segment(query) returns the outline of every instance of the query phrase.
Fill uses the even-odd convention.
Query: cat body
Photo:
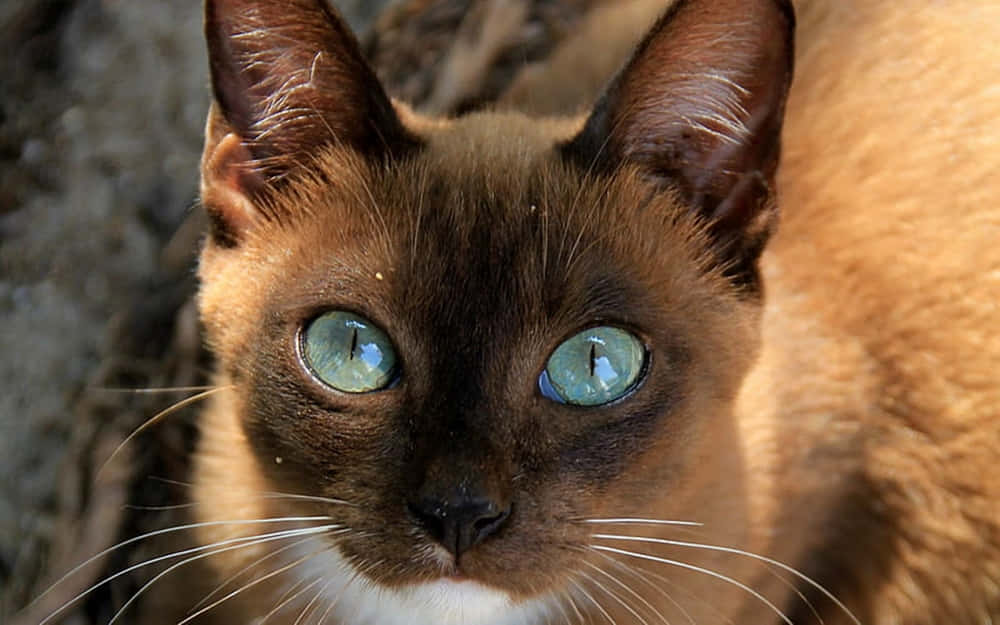
[[[237,574],[226,591],[245,588],[200,617],[234,621],[484,625],[560,623],[983,623],[1000,614],[1000,486],[988,477],[999,445],[1000,211],[995,202],[1000,93],[984,75],[996,75],[1000,10],[979,2],[961,11],[944,3],[800,2],[792,87],[794,17],[788,2],[686,0],[670,7],[639,1],[605,24],[617,50],[667,10],[591,111],[591,100],[611,76],[580,77],[570,102],[558,86],[572,76],[558,50],[550,66],[527,69],[497,110],[448,120],[427,118],[387,99],[343,24],[321,2],[209,1],[207,26],[216,100],[207,129],[202,195],[214,227],[202,255],[200,310],[218,365],[216,392],[202,414],[193,494],[199,542],[218,551],[205,559],[207,590]],[[593,408],[553,401],[539,381],[554,353],[581,329],[619,327],[646,346],[642,373],[628,393]],[[308,364],[310,324],[330,310],[368,318],[390,338],[401,364],[396,380],[370,393],[331,390]],[[457,502],[492,509],[463,525],[444,518]]]
[[[1000,7],[983,2],[954,8],[928,2],[906,9],[889,2],[804,3],[800,5],[796,84],[789,101],[781,175],[782,224],[762,260],[769,305],[765,306],[763,355],[744,388],[743,431],[748,448],[773,452],[749,459],[748,476],[768,476],[748,488],[775,497],[750,498],[765,511],[783,510],[784,522],[772,516],[755,527],[812,527],[799,560],[806,572],[834,574],[852,589],[838,592],[855,596],[865,622],[990,622],[1000,608],[994,585],[998,572],[1000,491],[984,467],[998,440],[997,400],[1000,342],[997,338],[1000,252],[995,244],[1000,228],[992,171],[996,166],[998,93],[982,81],[999,70],[995,34],[1000,23]],[[799,490],[810,504],[794,507],[786,505],[787,489]]]

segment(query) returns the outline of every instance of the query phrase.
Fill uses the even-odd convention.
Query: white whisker
[[[629,605],[616,593],[612,591],[591,576],[581,571],[580,574],[622,606],[627,611],[631,614],[643,625],[649,625],[648,621]],[[594,567],[590,565],[594,568],[603,573],[598,567]]]
[[[586,562],[586,564],[598,572],[607,577],[622,588],[646,607],[651,612],[659,618],[661,622],[670,625],[670,621],[654,606],[647,600],[627,585],[610,573],[593,564]],[[617,565],[619,562],[602,553],[598,555],[608,558]]]
[[[578,620],[577,622],[581,625],[585,624],[587,620],[577,604],[571,592],[567,592],[565,596],[574,612]],[[570,583],[571,589],[574,588],[580,590],[579,586],[575,582],[571,581]]]
[[[45,596],[65,580],[97,560],[119,549],[142,540],[169,533],[206,527],[225,525],[246,525],[268,523],[325,521],[334,520],[328,516],[309,516],[307,517],[280,517],[264,519],[248,519],[202,522],[182,525],[153,531],[128,539],[110,547],[89,558],[69,571],[57,580],[47,589],[34,599],[33,604]]]
[[[227,578],[204,597],[197,604],[192,607],[192,610],[196,610],[204,605],[231,583],[245,573],[257,567],[266,561],[310,540],[312,538],[308,536],[290,544],[278,548],[252,562]]]
[[[97,387],[92,390],[98,392],[128,394],[165,394],[181,392],[196,392],[212,390],[220,387],[212,385],[203,385],[201,386],[186,386],[153,388],[126,388],[104,387]]]
[[[609,534],[594,534],[593,538],[660,544],[701,549],[738,555],[760,561],[778,567],[810,585],[834,603],[857,625],[861,625],[860,621],[855,616],[845,605],[823,586],[813,579],[790,566],[771,558],[734,548],[706,544],[647,537],[630,536]]]
[[[158,413],[139,426],[120,443],[105,462],[101,466],[97,473],[98,477],[102,474],[105,469],[117,456],[123,448],[137,436],[153,425],[158,423],[165,418],[189,405],[223,391],[232,389],[234,387],[228,384],[227,386],[215,387],[211,388],[179,401]]]
[[[237,589],[179,621],[176,625],[185,625],[202,614],[207,612],[228,600],[263,582],[297,566],[321,553],[328,551],[333,547],[327,547],[308,554],[288,564]],[[114,619],[108,624],[113,625]],[[145,585],[141,591],[146,588]],[[124,609],[128,604],[121,609]]]
[[[670,559],[599,545],[591,545],[595,549],[661,563],[701,573],[727,582],[749,593],[767,606],[788,625],[794,625],[790,619],[775,605],[760,593],[745,584],[723,574],[701,567]]]
[[[126,574],[143,567],[163,561],[193,553],[202,552],[226,545],[232,545],[223,548],[186,559],[180,563],[173,565],[152,579],[151,583],[179,566],[198,559],[226,551],[250,546],[266,542],[318,532],[334,526],[321,526],[310,528],[303,528],[247,537],[229,539],[210,544],[174,552],[146,560],[115,573],[92,585],[65,603],[44,619],[38,625],[43,625],[57,616],[79,600],[95,590]],[[130,604],[131,599],[122,610]],[[113,618],[109,625],[114,622]]]
[[[569,615],[566,611],[563,602],[564,597],[561,592],[556,598],[554,604],[563,618],[565,625],[573,625]]]
[[[338,603],[343,593],[343,588],[340,595],[339,593],[335,598],[333,598],[321,616],[317,624],[318,625],[323,625],[323,624],[330,613],[331,613]],[[353,577],[348,580],[349,585],[355,577]],[[346,590],[346,584],[344,588]]]
[[[606,610],[586,588],[582,585],[574,582],[574,586],[583,594],[583,596],[589,600],[605,618],[610,625],[617,625],[617,623]],[[583,574],[578,572],[578,574]]]
[[[669,520],[634,518],[597,518],[593,519],[586,519],[581,522],[595,524],[634,524],[657,525],[686,526],[703,527],[703,523],[689,521]]]
[[[313,495],[307,495],[296,493],[291,493],[280,491],[258,491],[258,494],[252,495],[230,501],[251,501],[255,499],[278,499],[282,498],[296,500],[311,501],[319,503],[325,503],[357,507],[357,504],[342,499]],[[149,478],[162,483],[189,488],[195,487],[191,483],[154,476]],[[200,502],[196,502],[189,504],[178,504],[177,507],[192,507],[200,504]],[[213,500],[214,504],[220,500]]]
[[[808,608],[820,625],[825,625],[825,621],[811,601],[805,595],[797,586],[769,567],[766,567],[767,572],[778,580],[782,584],[796,594],[799,598]]]
[[[326,582],[319,590],[315,596],[308,603],[295,621],[293,625],[300,625],[304,617],[309,614],[313,606],[323,595],[332,583],[332,579]]]
[[[304,579],[300,580],[291,585],[277,600],[276,606],[273,608],[262,617],[256,621],[257,625],[263,625],[275,614],[282,608],[313,586],[321,581],[322,577],[317,577],[304,588],[300,588],[308,582]],[[191,611],[197,610],[201,605],[193,607]]]
[[[301,588],[298,587],[305,583],[305,580],[298,582],[287,592],[279,598],[279,603],[258,621],[258,625],[264,625],[270,618],[284,607],[315,586],[322,582],[322,578],[318,577]]]
[[[691,595],[690,591],[687,591],[679,587],[677,583],[651,571],[644,571],[642,576],[631,567],[607,554],[598,551],[590,550],[598,555],[632,575],[638,580],[653,589],[660,594],[680,611],[691,625],[696,625],[694,619],[686,609],[663,588],[654,584],[647,579],[643,575],[653,577],[662,583],[679,589]],[[697,601],[702,599],[692,595]]]

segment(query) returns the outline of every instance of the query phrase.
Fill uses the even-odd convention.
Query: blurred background
[[[200,385],[211,365],[201,346],[193,304],[195,259],[203,225],[195,201],[203,125],[210,97],[201,25],[201,0],[0,0],[0,622],[6,623],[61,575],[113,543],[172,524],[169,512],[151,508],[185,501],[186,462],[197,435],[190,411],[179,411],[130,442],[106,465],[111,454],[142,422],[190,394],[135,393],[127,389]],[[360,37],[390,93],[435,113],[458,114],[493,102],[524,64],[543,59],[597,0],[338,0],[338,4]],[[64,583],[14,622],[33,623],[94,581],[144,557],[140,544]],[[107,622],[109,606],[118,605],[145,580],[124,578],[94,594],[54,623]]]

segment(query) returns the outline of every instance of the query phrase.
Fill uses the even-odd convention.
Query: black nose
[[[457,558],[471,547],[480,543],[489,536],[497,532],[510,515],[510,504],[503,505],[487,497],[466,495],[446,498],[425,498],[407,503],[409,511],[423,528]]]

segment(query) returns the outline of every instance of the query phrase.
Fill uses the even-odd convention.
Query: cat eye
[[[302,336],[302,355],[311,372],[321,381],[334,389],[348,393],[363,393],[384,389],[395,380],[397,373],[397,357],[391,342],[387,335],[370,321],[353,313],[342,311],[332,311],[319,316],[309,323]]]
[[[581,332],[565,341],[555,349],[539,379],[539,386],[543,395],[557,402],[582,406],[598,406],[612,402],[625,396],[635,387],[644,371],[646,359],[646,349],[638,337],[624,329],[608,326],[599,326]]]

